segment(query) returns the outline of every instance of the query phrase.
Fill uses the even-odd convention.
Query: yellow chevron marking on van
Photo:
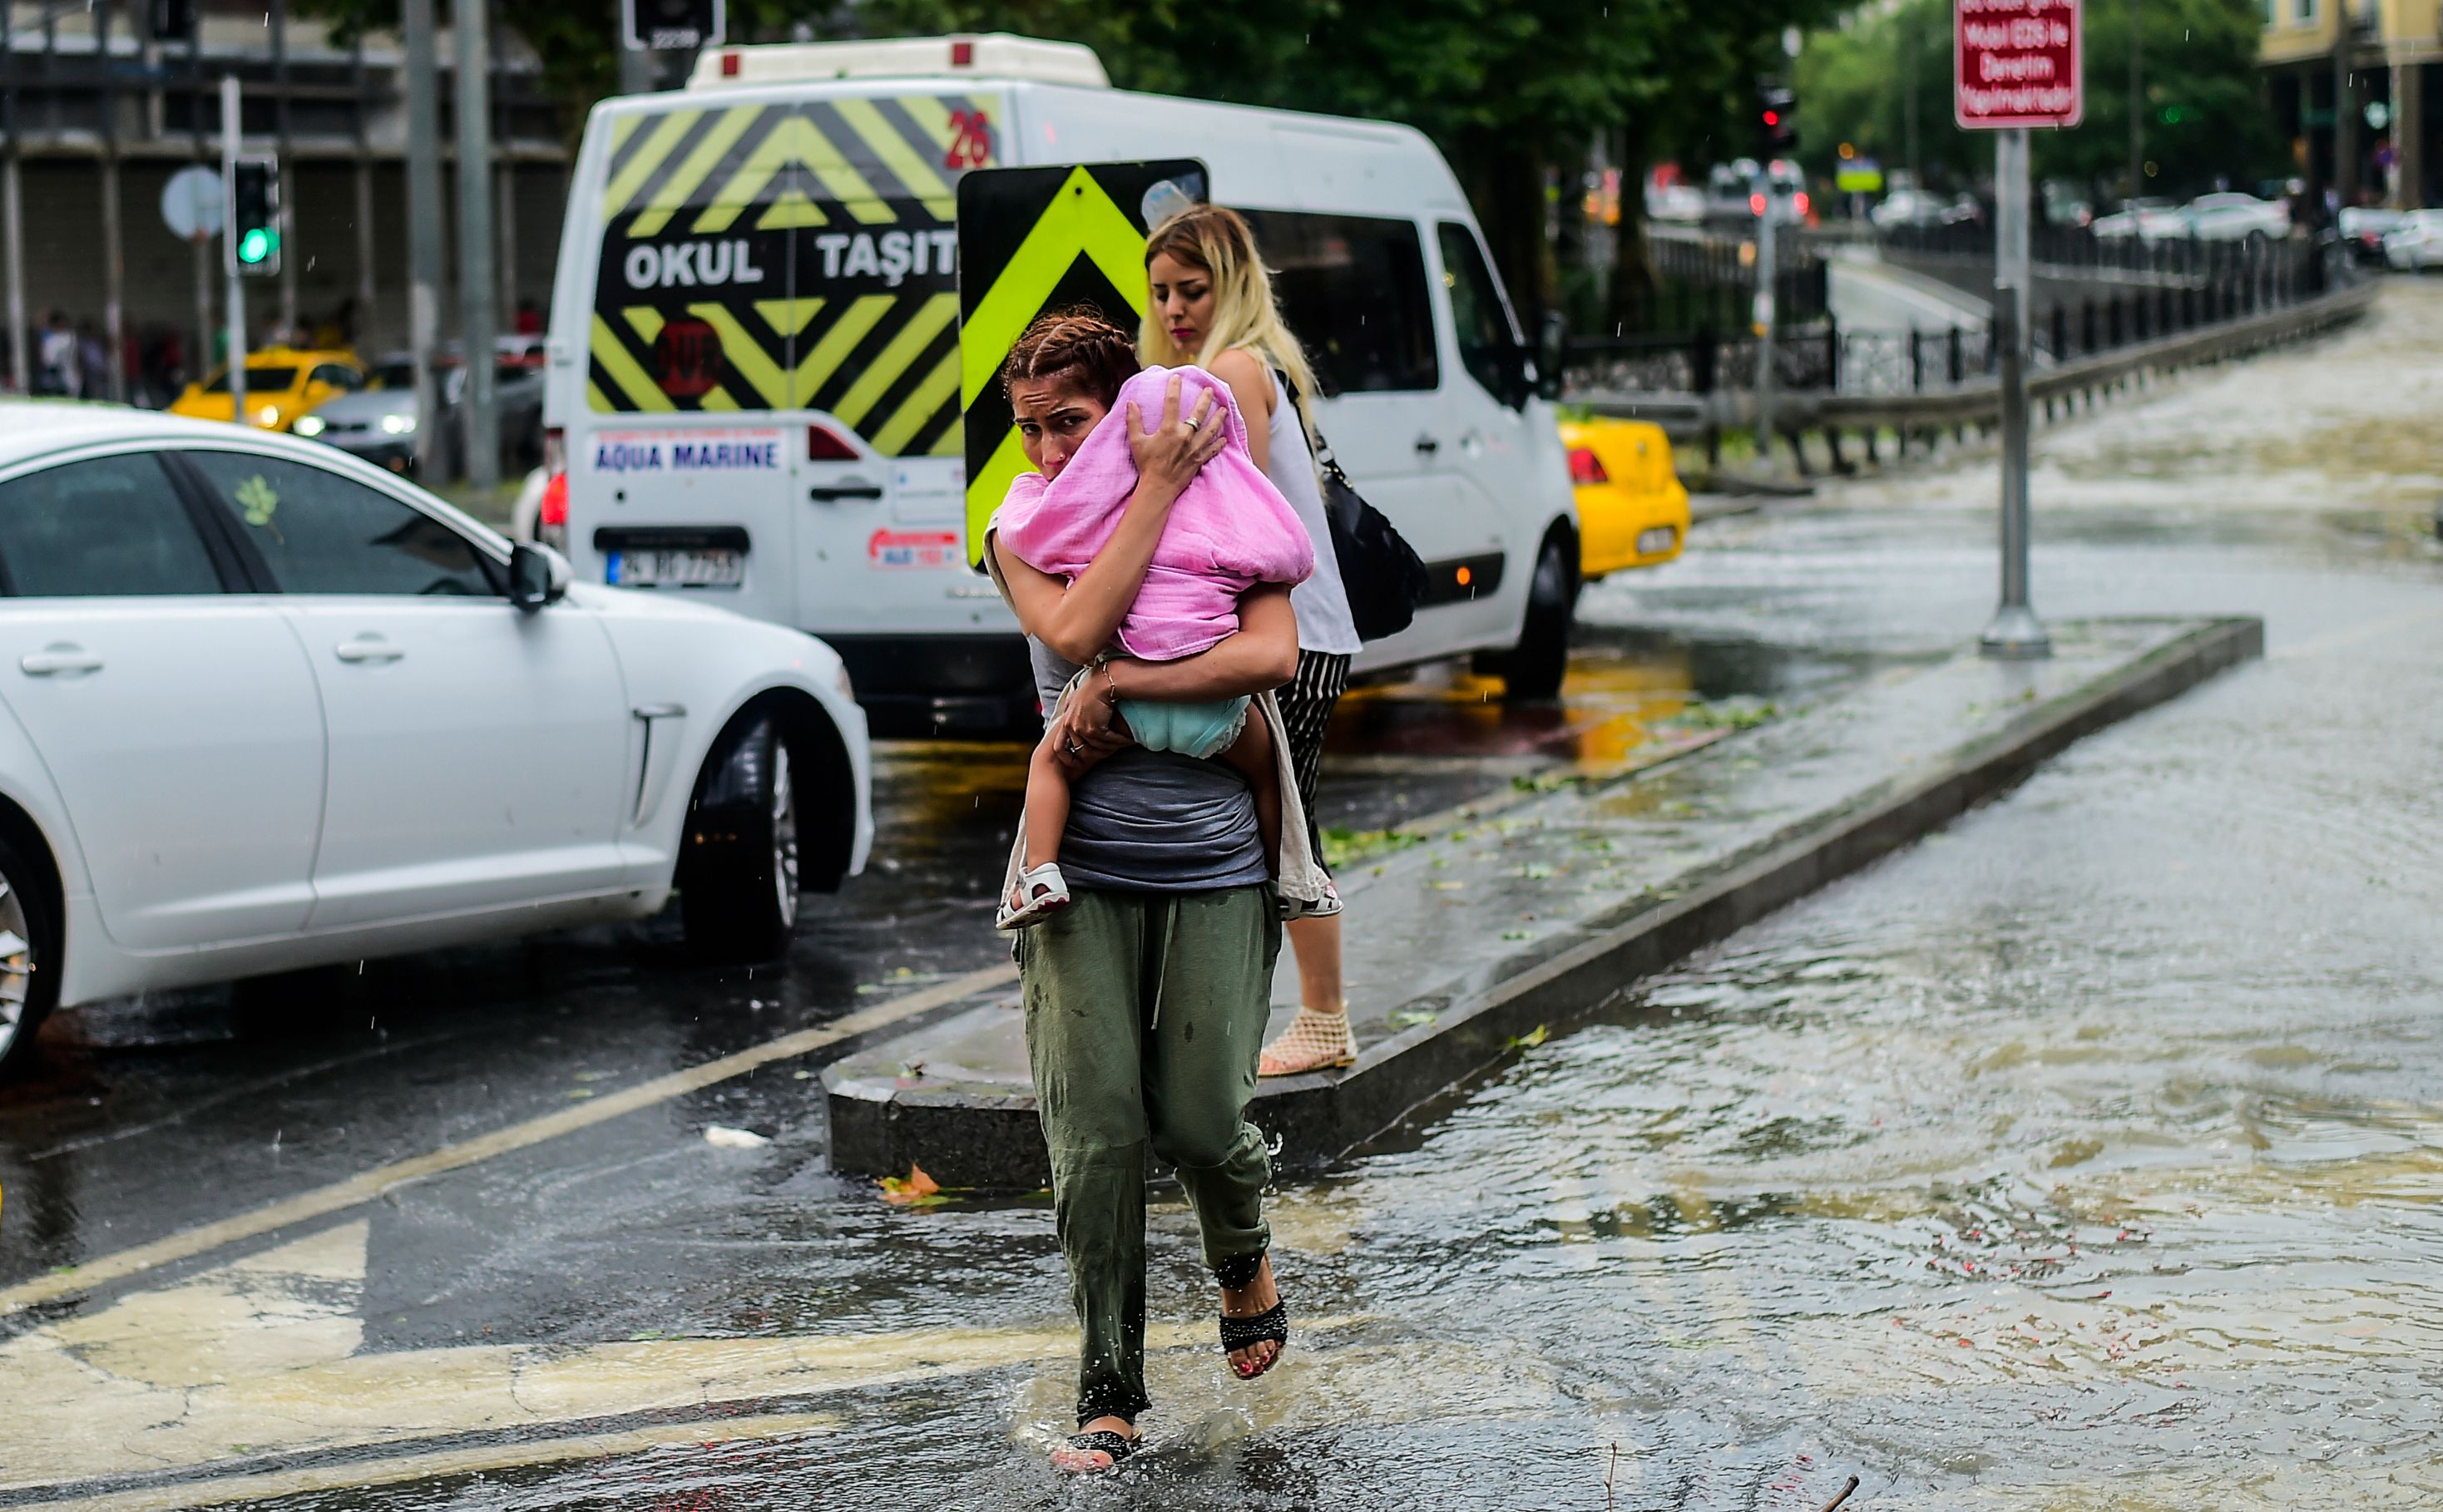
[[[606,223],[625,210],[629,201],[702,115],[700,110],[676,110],[661,118],[652,135],[604,191],[602,214]]]
[[[850,425],[858,425],[890,388],[901,378],[931,340],[957,319],[956,295],[946,292],[934,295],[914,317],[904,324],[833,410]]]
[[[755,224],[756,229],[790,229],[826,225],[829,219],[808,196],[794,188],[780,193]]]
[[[754,306],[759,316],[777,332],[787,337],[794,337],[799,334],[827,302],[823,298],[757,301]]]
[[[597,384],[589,381],[587,388],[587,400],[589,409],[597,412],[612,412],[616,408],[608,394]]]
[[[690,304],[688,310],[713,327],[720,339],[726,369],[752,388],[764,408],[783,408],[787,406],[786,391],[787,375],[781,364],[772,359],[761,342],[743,326],[728,306],[714,301]],[[713,394],[706,394],[703,407],[713,408]]]
[[[936,219],[946,224],[954,219],[955,210],[950,190],[930,163],[914,151],[870,100],[854,99],[835,101],[835,108],[874,154],[926,207]]]
[[[597,409],[609,413],[620,410],[669,410],[675,408],[670,400],[631,356],[624,342],[604,318],[596,316],[590,349],[592,359],[607,373],[626,404],[615,403],[597,387],[593,390]],[[656,333],[660,327],[657,316],[652,322]],[[629,311],[630,323],[634,324],[634,311]]]
[[[855,346],[893,307],[898,298],[888,294],[863,296],[856,299],[798,366],[792,408],[811,407],[817,392],[847,358]]]
[[[622,313],[629,324],[648,345],[656,340],[665,323],[660,312],[652,306],[639,305],[627,307]]]
[[[702,233],[722,230],[745,208],[761,201],[775,178],[793,170],[812,173],[832,198],[841,201],[853,216],[865,223],[890,223],[896,218],[871,185],[845,159],[845,155],[804,116],[792,114],[769,133],[716,195],[714,208],[700,218],[695,228]]]
[[[742,408],[736,399],[730,395],[725,388],[716,386],[701,396],[698,401],[698,409],[703,411],[736,411]],[[776,408],[769,400],[759,398],[757,409]]]
[[[972,560],[981,562],[984,529],[993,513],[1006,497],[1011,482],[1033,466],[1024,454],[1022,439],[1013,425],[983,468],[971,481],[967,491],[968,508],[967,538]]]
[[[630,228],[631,238],[650,237],[661,231],[675,215],[689,205],[710,173],[740,137],[764,114],[764,107],[740,106],[726,110],[648,200]]]
[[[889,421],[871,437],[875,449],[887,455],[900,455],[923,425],[955,395],[958,379],[960,355],[954,352],[946,354],[903,402]],[[950,427],[949,433],[955,435],[957,427]]]
[[[939,96],[924,95],[899,98],[896,101],[933,142],[946,151],[951,142],[953,135],[949,118],[952,100]],[[988,158],[985,166],[993,166]]]
[[[1142,314],[1145,298],[1145,273],[1138,259],[1145,238],[1083,167],[1072,171],[963,328],[962,405],[969,404],[992,381],[1003,357],[1080,254],[1092,258],[1116,289]]]
[[[615,156],[637,127],[648,118],[642,115],[633,113],[615,118],[610,136],[610,150]]]

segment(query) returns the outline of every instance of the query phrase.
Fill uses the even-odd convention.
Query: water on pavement
[[[292,1507],[1817,1507],[1852,1473],[1860,1508],[2442,1505],[2443,971],[2433,947],[2443,901],[2443,803],[2431,766],[2443,742],[2443,566],[2430,515],[2443,480],[2443,291],[2399,286],[2370,324],[2308,349],[2198,374],[2038,437],[2036,596],[2046,614],[2251,611],[2268,618],[2268,659],[2073,748],[2011,795],[1651,982],[1274,1203],[1280,1269],[1302,1332],[1283,1365],[1254,1387],[1229,1380],[1213,1347],[1188,1214],[1173,1197],[1156,1212],[1152,1448],[1103,1485],[1058,1485],[1041,1460],[1070,1399],[1066,1289],[1039,1200],[892,1209],[822,1168],[785,1069],[740,1089],[732,1119],[783,1129],[714,1191],[655,1126],[615,1125],[576,1154],[544,1146],[407,1193],[375,1218],[366,1341],[395,1349],[472,1341],[474,1325],[572,1352],[611,1339],[851,1339],[825,1422],[773,1440],[620,1451],[561,1465],[281,1499]],[[1714,526],[1686,561],[1592,590],[1583,611],[1615,645],[1824,671],[1926,654],[1974,635],[1993,598],[1991,462],[1975,453]],[[1383,719],[1450,725],[1467,694],[1456,681]],[[1352,825],[1396,817],[1381,796],[1351,801]],[[530,1207],[560,1227],[500,1224]]]

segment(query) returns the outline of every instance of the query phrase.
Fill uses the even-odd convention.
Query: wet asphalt
[[[894,1375],[791,1403],[831,1417],[800,1433],[718,1448],[610,1448],[555,1463],[265,1499],[293,1508],[856,1505],[1816,1507],[1851,1472],[1864,1506],[2347,1506],[2443,1502],[2431,1455],[2443,1157],[2443,972],[2434,956],[2443,574],[2431,511],[2443,487],[2443,289],[2398,286],[2366,326],[2305,349],[2196,375],[2038,436],[2036,605],[2047,614],[2260,612],[2268,660],[2088,742],[1951,830],[1741,934],[1274,1202],[1288,1282],[1313,1331],[1277,1380],[1232,1396],[1202,1349],[1157,1359],[1155,1448],[1113,1486],[1056,1487],[1040,1464],[1067,1392],[1059,1361]],[[1005,958],[987,916],[1019,783],[1019,748],[909,743],[881,754],[875,868],[814,908],[785,966],[747,975],[692,968],[664,920],[60,1014],[36,1077],[0,1094],[0,1286],[560,1110]],[[1024,1197],[903,1211],[824,1166],[817,1061],[789,1061],[394,1193],[366,1208],[358,1357],[512,1342],[571,1352],[628,1341],[943,1337],[956,1329],[1062,1330],[1064,1292],[1045,1203]],[[1589,589],[1580,659],[1560,709],[1508,711],[1457,672],[1364,691],[1344,708],[1324,784],[1328,824],[1362,831],[1624,751],[1694,698],[1800,706],[1972,637],[1993,602],[1991,452],[1975,448],[1707,526],[1683,562]],[[1203,1327],[1188,1218],[1173,1200],[1156,1211],[1156,1314]],[[0,1323],[0,1340],[77,1316],[57,1303]],[[754,1150],[708,1146],[716,1123],[769,1139]],[[350,1464],[352,1455],[266,1456],[260,1466]],[[172,1282],[230,1260],[216,1251],[166,1268]]]

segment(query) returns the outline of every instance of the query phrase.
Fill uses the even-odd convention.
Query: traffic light
[[[1797,102],[1794,90],[1785,85],[1765,83],[1757,86],[1759,156],[1767,158],[1789,156],[1795,149],[1797,139],[1795,120]]]
[[[725,38],[726,0],[622,0],[624,41],[627,48],[638,50],[687,50],[719,46]]]
[[[231,191],[230,237],[237,271],[248,275],[269,276],[280,272],[282,246],[279,179],[276,158],[266,156],[242,158],[235,163]]]

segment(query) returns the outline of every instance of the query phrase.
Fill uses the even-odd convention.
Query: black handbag
[[[1313,433],[1319,485],[1333,549],[1354,627],[1361,641],[1380,640],[1407,628],[1428,590],[1429,578],[1422,559],[1388,519],[1358,493],[1339,465],[1327,440],[1317,430]],[[1296,392],[1283,376],[1283,389],[1295,397]]]

